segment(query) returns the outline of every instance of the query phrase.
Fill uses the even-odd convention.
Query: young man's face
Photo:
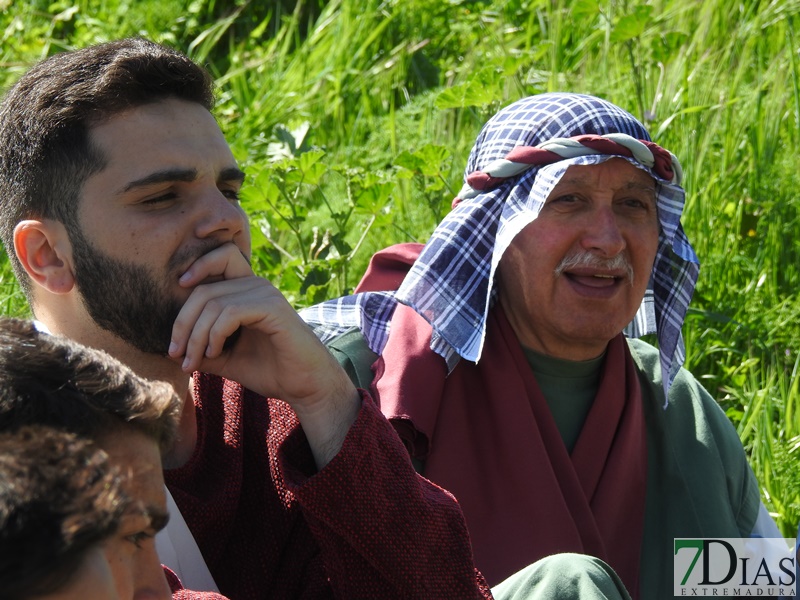
[[[521,344],[535,351],[570,360],[586,360],[601,355],[608,342],[631,321],[639,307],[649,282],[657,249],[659,228],[654,181],[646,172],[621,159],[611,159],[600,164],[570,167],[550,194],[538,217],[516,236],[499,263],[499,298]],[[562,260],[572,256],[584,256],[595,260],[585,264],[569,266],[558,272]]]
[[[166,353],[174,320],[191,290],[180,288],[177,280],[197,258],[224,244],[232,243],[249,258],[250,238],[246,216],[237,199],[243,177],[213,116],[199,104],[171,99],[131,109],[91,129],[91,142],[105,155],[107,166],[84,183],[78,212],[80,232],[71,232],[76,282],[88,312],[95,321],[144,352]]]
[[[87,551],[78,569],[67,584],[56,592],[42,597],[43,600],[170,600],[171,594],[156,550],[154,536],[167,523],[166,500],[159,448],[154,440],[134,430],[117,430],[98,441],[109,457],[109,464],[119,469],[123,477],[122,488],[126,495],[133,500],[132,506],[122,518],[118,530],[109,538]]]
[[[121,600],[168,600],[171,595],[155,546],[155,534],[166,525],[167,515],[165,490],[159,449],[155,441],[136,431],[116,432],[100,440],[99,445],[107,452],[111,463],[119,468],[124,476],[122,488],[134,502],[134,508],[123,517],[118,531],[103,544],[103,551],[113,577],[118,595]]]
[[[96,546],[86,552],[83,559],[67,584],[56,592],[35,597],[39,600],[123,600],[119,595],[109,563],[101,546]]]

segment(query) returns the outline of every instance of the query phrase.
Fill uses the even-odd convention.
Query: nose
[[[197,222],[196,231],[197,237],[201,239],[215,237],[224,242],[234,241],[240,236],[246,235],[248,228],[248,224],[246,215],[238,202],[228,197],[220,190],[215,187],[206,191],[200,200],[201,206],[201,215]]]
[[[147,544],[141,548],[137,554],[134,574],[135,578],[134,583],[135,587],[134,600],[171,600],[171,592],[163,568],[161,564],[153,541],[149,539]]]
[[[618,222],[618,218],[611,207],[602,207],[590,214],[581,243],[582,247],[586,250],[597,254],[601,256],[611,258],[621,253],[626,248],[626,243]]]

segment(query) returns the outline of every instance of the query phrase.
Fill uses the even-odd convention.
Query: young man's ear
[[[14,231],[14,246],[16,254],[23,268],[34,282],[54,294],[62,294],[70,292],[75,284],[72,263],[72,250],[65,227],[62,223],[49,219],[41,220],[25,220],[17,224]]]

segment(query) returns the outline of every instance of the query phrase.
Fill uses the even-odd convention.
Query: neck
[[[117,336],[99,327],[94,322],[88,323],[84,320],[77,321],[66,318],[56,318],[51,314],[37,309],[36,316],[52,333],[65,336],[87,346],[103,350],[127,366],[142,378],[165,381],[172,385],[175,392],[183,401],[176,439],[172,448],[165,453],[163,460],[165,468],[174,468],[185,464],[194,452],[197,436],[197,426],[195,409],[190,386],[191,376],[183,372],[180,365],[164,355],[143,352],[135,348]]]
[[[197,442],[197,421],[194,401],[193,387],[190,383],[183,395],[184,400],[175,440],[172,448],[163,455],[162,462],[165,469],[173,469],[183,466],[192,458]]]

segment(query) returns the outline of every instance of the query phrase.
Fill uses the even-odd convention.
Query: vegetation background
[[[684,225],[702,262],[700,281],[685,328],[688,366],[704,383],[735,423],[761,485],[764,501],[787,537],[794,537],[800,514],[800,188],[797,147],[800,142],[799,0],[339,0],[0,0],[0,90],[6,89],[30,64],[53,53],[124,36],[141,35],[178,48],[209,67],[219,84],[218,119],[248,177],[242,200],[252,219],[255,269],[282,289],[298,308],[347,292],[357,283],[373,250],[398,241],[425,240],[459,188],[468,151],[482,124],[499,108],[528,94],[561,90],[597,94],[631,111],[648,126],[655,140],[679,156],[686,170],[688,198]],[[0,264],[0,302],[6,315],[28,312],[3,254]]]

